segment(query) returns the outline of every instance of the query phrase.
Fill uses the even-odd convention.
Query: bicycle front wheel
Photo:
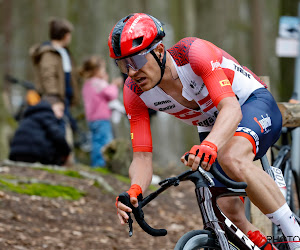
[[[181,237],[177,243],[174,249],[175,250],[189,250],[208,249],[221,249],[220,247],[216,245],[216,238],[214,237],[213,236],[211,232],[207,230],[195,230],[188,232]]]

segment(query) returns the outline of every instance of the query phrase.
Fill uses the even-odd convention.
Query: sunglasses
[[[115,61],[121,72],[128,75],[129,67],[136,71],[140,70],[147,62],[146,55],[157,47],[161,42],[161,41],[151,47],[151,48],[144,52],[141,52],[138,54],[120,59],[116,59]]]

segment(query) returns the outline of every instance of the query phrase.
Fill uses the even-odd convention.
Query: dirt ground
[[[30,249],[63,249],[82,250],[89,249],[173,249],[178,239],[186,232],[193,229],[200,229],[201,225],[200,212],[196,204],[193,184],[183,183],[177,187],[171,188],[152,202],[144,209],[146,221],[155,228],[167,228],[168,234],[164,237],[152,237],[143,232],[134,221],[133,236],[129,238],[127,225],[121,226],[117,220],[115,205],[115,193],[119,193],[128,189],[128,185],[109,175],[102,176],[105,180],[115,191],[109,192],[94,185],[94,180],[87,178],[76,178],[27,167],[5,166],[1,166],[0,179],[5,176],[14,176],[23,180],[34,179],[38,181],[74,187],[87,193],[84,197],[75,201],[65,200],[61,198],[49,198],[19,194],[8,191],[0,191],[0,249],[17,249],[21,250]],[[101,174],[93,172],[93,174],[101,176]]]
[[[78,200],[67,200],[60,198],[47,198],[39,196],[32,196],[20,194],[5,190],[0,191],[0,249],[36,250],[45,249],[66,249],[79,250],[108,249],[121,250],[126,249],[173,249],[178,239],[186,232],[196,229],[202,229],[202,221],[196,201],[193,183],[183,182],[178,186],[170,188],[144,208],[145,219],[153,228],[167,228],[168,234],[163,237],[152,237],[140,229],[135,221],[133,227],[133,237],[128,237],[128,225],[121,226],[116,215],[115,198],[119,193],[128,190],[129,185],[110,174],[106,175],[93,171],[88,167],[78,167],[68,168],[68,170],[75,170],[81,173],[89,173],[83,178],[77,178],[26,166],[21,167],[13,164],[2,164],[0,171],[0,180],[12,177],[23,182],[37,182],[74,187],[79,190],[85,192],[85,196]],[[261,228],[266,227],[265,219],[256,214],[253,215]],[[95,185],[94,177],[103,179],[105,185]],[[170,177],[169,173],[175,173],[168,170],[164,177]],[[183,168],[176,173],[187,170]]]

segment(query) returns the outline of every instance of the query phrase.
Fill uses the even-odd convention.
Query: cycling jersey
[[[240,65],[237,60],[221,49],[207,41],[192,37],[183,39],[168,50],[183,87],[181,95],[189,101],[193,100],[198,104],[199,109],[195,110],[185,107],[163,91],[158,85],[148,91],[143,91],[129,76],[126,80],[123,93],[124,97],[124,104],[131,127],[131,135],[133,151],[152,152],[152,143],[148,108],[159,111],[165,112],[178,118],[188,124],[197,126],[199,132],[205,132],[211,130],[218,114],[217,105],[224,97],[236,96],[241,106],[255,90],[266,87],[260,79],[248,69]]]

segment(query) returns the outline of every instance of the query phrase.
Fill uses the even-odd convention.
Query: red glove
[[[213,164],[215,161],[217,157],[217,146],[213,143],[208,141],[204,141],[199,145],[194,145],[189,152],[189,153],[199,157],[202,158],[204,153],[204,157],[203,162],[210,163],[208,164]]]
[[[137,197],[142,194],[142,190],[140,186],[137,184],[132,184],[130,188],[126,193],[129,194],[130,198],[131,197],[139,198]],[[115,204],[117,208],[118,208],[117,206],[119,197],[120,196],[116,197],[116,202]]]

